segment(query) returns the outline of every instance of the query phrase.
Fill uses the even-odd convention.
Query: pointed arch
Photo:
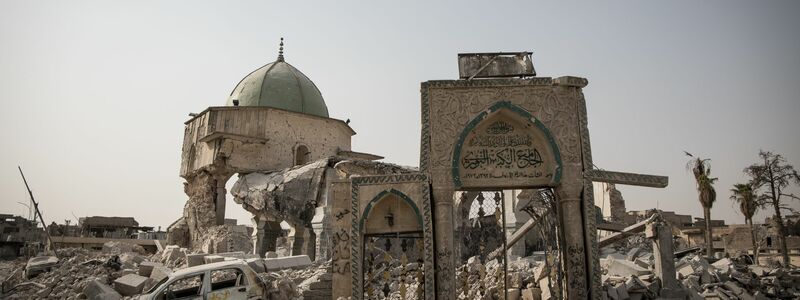
[[[463,160],[462,151],[469,136],[486,121],[496,119],[497,115],[507,116],[517,122],[524,123],[535,135],[542,136],[544,144],[551,155],[555,164],[552,176],[549,183],[545,186],[553,186],[558,184],[561,178],[563,167],[560,153],[555,139],[546,126],[529,112],[507,101],[499,101],[480,113],[469,122],[459,136],[457,141],[454,147],[452,165],[452,179],[457,190],[464,186],[462,179],[461,169],[458,164]],[[508,186],[511,188],[529,188],[544,187],[540,184],[533,184],[529,186]]]

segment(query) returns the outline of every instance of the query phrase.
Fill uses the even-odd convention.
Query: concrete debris
[[[190,253],[188,249],[172,245],[164,247],[163,251],[149,256],[142,255],[133,247],[114,243],[106,245],[103,251],[94,251],[86,249],[59,249],[56,254],[60,258],[59,264],[50,271],[42,273],[30,279],[24,278],[24,267],[28,261],[21,259],[8,262],[0,261],[0,272],[14,274],[3,286],[18,286],[14,290],[0,295],[0,299],[131,299],[151,288],[160,281],[179,269],[214,261],[235,260],[242,259],[256,272],[266,285],[265,300],[296,299],[315,300],[332,299],[332,275],[330,261],[317,263],[313,263],[307,255],[302,255],[262,259],[244,252],[225,252],[212,255],[204,253]],[[415,262],[407,266],[407,270],[415,270],[419,267]],[[400,272],[396,270],[392,274],[399,276]]]
[[[83,292],[87,299],[94,300],[117,300],[123,297],[115,290],[108,285],[104,283],[99,280],[95,279],[88,282]]]
[[[146,261],[139,264],[138,273],[138,275],[146,277],[150,277],[151,274],[154,268],[154,267],[158,267],[163,266],[159,263],[158,263]]]
[[[291,256],[275,258],[263,259],[264,265],[267,271],[272,271],[290,268],[302,268],[311,265],[312,263],[310,259],[307,255],[298,255],[296,256]]]
[[[215,253],[222,253],[236,251],[252,253],[253,249],[252,238],[245,232],[235,230],[230,226],[213,226],[203,234],[200,240],[200,251],[204,253],[214,254]]]
[[[711,262],[702,256],[691,254],[675,261],[676,276],[680,283],[680,291],[662,289],[660,279],[654,273],[651,254],[642,252],[636,248],[628,250],[622,249],[615,253],[606,248],[602,252],[601,267],[603,271],[603,299],[667,299],[675,298],[702,299],[800,299],[800,269],[747,265],[741,260],[726,258],[718,259],[712,258]],[[545,299],[544,287],[542,296],[536,297],[533,290],[522,290],[522,299]]]
[[[207,254],[203,253],[197,253],[195,254],[186,254],[186,257],[187,267],[190,267],[204,264],[205,263],[205,259],[204,259]]]
[[[109,286],[113,281],[122,276],[122,272],[108,267],[103,263],[111,259],[111,254],[76,248],[57,249],[57,255],[60,259],[60,265],[48,272],[42,273],[31,279],[24,279],[21,272],[16,276],[11,277],[4,286],[14,286],[27,281],[31,283],[22,285],[6,294],[0,296],[4,299],[43,299],[47,298],[64,299],[77,299],[86,297],[85,291],[90,282],[94,281]],[[17,260],[15,269],[25,265],[25,260]],[[90,292],[98,287],[89,288]]]
[[[111,241],[103,244],[102,250],[104,253],[115,254],[120,254],[130,252],[136,253],[142,255],[146,255],[147,253],[143,247],[139,245],[123,242]]]
[[[622,260],[611,258],[607,258],[605,259],[601,259],[600,264],[606,271],[606,274],[610,275],[614,275],[623,277],[634,276],[638,276],[645,275],[652,272],[649,270],[642,267],[631,261],[626,260]]]
[[[119,278],[114,281],[114,289],[121,295],[126,296],[130,296],[135,295],[141,293],[146,281],[149,278],[135,274],[129,274]]]
[[[507,286],[503,287],[502,282],[497,280],[498,276],[502,276],[503,266],[497,259],[493,259],[483,264],[478,256],[468,258],[467,263],[456,269],[457,299],[499,299],[505,288],[510,298],[523,299],[553,299],[557,298],[551,291],[550,287],[556,285],[555,278],[556,271],[542,261],[536,261],[530,257],[526,258],[511,257],[508,263]]]

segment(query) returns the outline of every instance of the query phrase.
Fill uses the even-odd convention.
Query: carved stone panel
[[[552,186],[558,183],[561,173],[561,163],[560,154],[553,138],[545,126],[528,112],[508,102],[499,101],[488,110],[482,112],[471,121],[462,132],[455,146],[452,169],[454,184],[457,189],[500,188],[530,188]]]

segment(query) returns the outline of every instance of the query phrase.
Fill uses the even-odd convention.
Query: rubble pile
[[[220,253],[236,251],[251,252],[253,248],[252,239],[246,232],[236,231],[230,226],[213,226],[206,231],[202,236],[200,240],[200,250],[205,253]]]
[[[688,299],[800,299],[800,269],[749,265],[740,260],[725,258],[711,262],[701,255],[691,254],[675,261],[676,276],[680,286],[677,292]],[[665,296],[661,280],[653,271],[653,254],[636,247],[621,253],[607,247],[602,251],[604,258],[600,259],[600,265],[603,271],[602,277],[604,298],[611,299],[657,299]]]
[[[603,284],[603,295],[608,299],[657,299],[660,294],[661,288],[661,283],[660,279],[656,277],[652,270],[652,254],[648,253],[636,254],[640,251],[638,247],[628,251],[628,255],[619,258],[614,255],[610,255],[600,260],[600,265],[603,272],[602,278]]]
[[[115,254],[120,254],[124,253],[129,252],[137,253],[143,255],[148,254],[143,247],[139,245],[114,241],[103,243],[102,252],[106,253]],[[68,250],[67,248],[63,250]]]
[[[121,276],[125,273],[116,267],[123,265],[132,265],[140,256],[134,252],[127,252],[125,260],[119,259],[119,264],[115,267],[106,263],[115,256],[109,253],[95,252],[84,249],[69,248],[56,250],[61,262],[59,266],[52,271],[43,273],[31,279],[26,279],[21,276],[14,276],[6,285],[19,287],[3,297],[10,299],[42,299],[46,298],[75,299],[79,298],[90,281],[96,280],[109,285],[114,280]],[[18,261],[16,269],[25,267],[25,261]]]
[[[800,299],[800,269],[794,268],[769,267],[756,265],[749,265],[725,257],[711,264],[701,256],[697,255],[683,258],[676,263],[676,269],[678,278],[691,296],[695,299],[711,298],[720,299]]]
[[[530,257],[525,258],[511,257],[508,263],[507,288],[508,296],[514,300],[527,295],[528,299],[549,299],[557,297],[550,292],[552,286],[557,286],[557,273],[552,267],[555,257],[550,255],[548,265],[543,261],[537,261]],[[467,263],[456,270],[457,294],[457,299],[498,299],[502,298],[500,294],[503,290],[502,285],[502,276],[503,265],[496,259],[491,260],[483,265],[476,255],[468,259]]]

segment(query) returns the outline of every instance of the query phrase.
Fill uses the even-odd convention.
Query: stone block
[[[172,270],[166,267],[162,266],[154,266],[151,273],[149,277],[153,279],[157,282],[159,282],[165,278],[170,276],[172,274]]]
[[[113,300],[117,300],[123,298],[120,294],[108,285],[105,284],[95,279],[96,280],[89,281],[83,291],[83,294],[87,296],[87,299],[92,300],[106,300],[104,299]]]
[[[304,267],[309,265],[312,263],[310,259],[307,255],[299,255],[295,256],[291,256],[265,259],[263,260],[266,270],[270,271],[282,269]]]
[[[142,262],[139,266],[138,271],[138,275],[146,277],[149,277],[152,271],[155,266],[162,266],[162,264],[148,261],[149,262]]]
[[[206,265],[207,264],[218,262],[221,262],[225,260],[225,258],[221,256],[217,255],[208,255],[204,257],[204,261]]]
[[[129,274],[114,280],[114,288],[120,295],[125,296],[130,296],[138,294],[142,292],[144,285],[147,279],[147,277],[140,276],[136,274]]]
[[[191,267],[204,264],[205,263],[204,258],[208,255],[203,253],[199,253],[197,254],[188,254],[186,255],[187,267]]]

